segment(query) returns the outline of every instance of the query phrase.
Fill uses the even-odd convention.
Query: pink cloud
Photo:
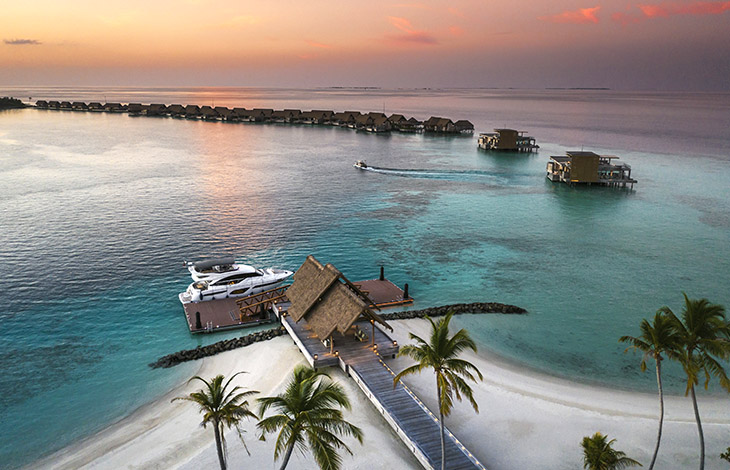
[[[415,29],[408,19],[396,17],[388,17],[391,24],[402,32],[402,34],[387,35],[392,42],[401,43],[406,43],[426,45],[434,45],[438,44],[438,40],[432,34],[425,31]]]
[[[463,12],[453,7],[449,7],[448,10],[452,15],[462,18],[465,18],[465,16]]]
[[[601,7],[599,6],[589,8],[583,8],[573,11],[566,11],[559,14],[548,16],[539,17],[538,19],[545,21],[556,23],[573,24],[577,24],[598,23],[599,21],[597,14]]]
[[[613,22],[619,23],[624,26],[629,24],[633,24],[641,22],[643,18],[634,15],[621,12],[616,13],[612,14],[611,18]]]
[[[331,49],[332,47],[333,46],[321,43],[320,43],[313,41],[308,40],[304,42],[309,45],[309,46],[326,49]]]
[[[457,26],[450,26],[449,29],[450,34],[454,36],[460,36],[464,34],[464,30],[461,28]]]
[[[679,15],[701,15],[720,14],[726,11],[730,10],[730,1],[718,2],[712,2],[701,1],[685,4],[673,2],[665,2],[658,4],[651,4],[647,5],[641,4],[637,6],[647,18],[664,17]]]
[[[699,2],[688,3],[666,2],[654,4],[638,4],[637,7],[639,11],[635,13],[631,12],[627,13],[622,12],[614,13],[611,17],[612,21],[624,25],[638,23],[647,19],[660,18],[682,15],[704,15],[721,14],[730,9],[730,1],[712,2],[699,1]]]

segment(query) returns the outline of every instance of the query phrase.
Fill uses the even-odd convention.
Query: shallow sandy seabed
[[[656,395],[622,391],[579,384],[541,374],[509,363],[485,351],[467,353],[463,357],[478,366],[486,379],[474,387],[480,413],[476,414],[466,402],[458,403],[446,424],[489,470],[530,469],[582,469],[580,442],[582,437],[600,431],[617,440],[615,447],[648,466],[656,439],[658,404]],[[196,406],[190,402],[169,400],[200,388],[200,382],[182,383],[167,394],[100,432],[33,464],[30,468],[77,469],[184,469],[217,468],[217,459],[212,429],[200,427],[201,417]],[[303,357],[288,336],[278,338],[201,360],[198,374],[207,379],[219,373],[228,376],[239,371],[247,371],[236,379],[235,384],[269,395],[280,393],[295,365],[304,363]],[[343,455],[344,469],[375,469],[420,468],[415,460],[355,385],[337,368],[330,374],[344,386],[353,404],[353,411],[346,413],[346,419],[364,429],[365,438],[362,446],[352,439],[345,439],[355,455]],[[696,426],[689,397],[667,397],[664,433],[656,469],[679,469],[698,467],[699,447]],[[727,469],[718,456],[730,443],[730,402],[727,398],[701,397],[699,406],[705,432],[707,469]],[[274,435],[263,441],[257,439],[254,422],[248,421],[243,426],[249,457],[234,430],[227,433],[230,468],[279,468],[273,460]],[[436,410],[435,387],[432,374],[424,372],[421,376],[409,376],[406,382],[432,410]],[[392,321],[394,337],[401,344],[407,344],[409,330],[425,338],[430,327],[425,320]],[[316,468],[311,455],[294,454],[287,469]],[[388,361],[397,372],[411,363],[406,357]]]

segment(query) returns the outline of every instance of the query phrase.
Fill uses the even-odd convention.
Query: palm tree
[[[637,337],[629,336],[622,336],[619,341],[631,344],[625,352],[631,349],[644,352],[640,366],[643,373],[647,367],[646,362],[648,358],[655,359],[656,372],[660,404],[660,414],[657,441],[649,469],[653,469],[657,457],[661,439],[664,415],[664,405],[661,372],[661,365],[664,354],[671,358],[676,358],[676,350],[679,344],[676,330],[673,323],[667,315],[658,310],[652,323],[645,319],[640,324],[641,335]]]
[[[474,399],[472,390],[464,378],[476,382],[473,372],[482,380],[482,374],[473,364],[457,357],[463,350],[468,348],[476,352],[477,347],[464,328],[449,338],[449,324],[454,312],[450,312],[436,323],[429,316],[424,317],[431,323],[432,331],[428,342],[412,333],[409,334],[410,338],[416,341],[416,345],[404,345],[399,352],[398,356],[408,356],[418,362],[405,369],[394,377],[394,388],[403,376],[420,372],[425,369],[433,369],[436,376],[437,394],[439,406],[441,441],[441,469],[445,470],[445,450],[444,417],[449,415],[453,406],[454,395],[461,402],[462,395],[468,399],[474,409],[478,413],[478,405]]]
[[[626,456],[624,452],[616,450],[612,448],[615,439],[608,441],[608,437],[597,431],[592,437],[584,437],[581,443],[584,455],[584,461],[583,468],[589,470],[618,470],[634,466],[642,466],[639,462]]]
[[[210,382],[196,375],[191,380],[199,380],[206,384],[204,388],[183,397],[176,397],[171,401],[182,400],[190,401],[198,404],[203,417],[201,425],[205,428],[209,422],[213,425],[218,457],[221,470],[226,470],[225,451],[226,447],[224,432],[225,428],[235,426],[243,442],[242,432],[238,425],[243,418],[258,418],[248,407],[248,401],[243,398],[259,392],[253,391],[238,392],[242,387],[236,386],[229,391],[228,387],[233,379],[243,372],[239,372],[230,377],[224,384],[224,375],[217,375]]]
[[[712,304],[706,299],[690,299],[683,292],[685,303],[680,319],[666,306],[659,310],[669,316],[677,331],[680,343],[680,347],[676,350],[678,360],[682,366],[687,377],[687,385],[685,395],[691,395],[695,415],[697,423],[701,450],[700,470],[704,469],[705,452],[704,437],[696,398],[695,387],[699,382],[699,375],[701,371],[705,378],[704,386],[706,390],[712,375],[718,377],[721,386],[730,392],[730,380],[718,359],[728,359],[730,355],[730,323],[726,320],[724,306]]]
[[[274,459],[277,460],[284,452],[284,457],[280,470],[285,468],[295,447],[303,453],[310,448],[319,467],[324,470],[338,470],[342,461],[336,450],[341,448],[353,455],[348,446],[337,437],[338,434],[354,436],[361,444],[363,434],[359,428],[344,420],[342,412],[338,407],[350,410],[350,403],[342,387],[331,381],[326,373],[313,370],[305,366],[298,366],[293,372],[292,377],[284,392],[278,396],[258,398],[261,418],[271,407],[279,413],[260,420],[257,426],[261,432],[261,439],[265,439],[265,434],[279,431],[274,452]]]

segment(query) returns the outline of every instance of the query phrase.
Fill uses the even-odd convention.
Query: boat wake
[[[459,170],[437,169],[401,169],[369,166],[361,170],[388,175],[411,178],[438,179],[436,180],[474,181],[493,182],[496,180],[503,180],[502,175],[492,172],[481,170]]]

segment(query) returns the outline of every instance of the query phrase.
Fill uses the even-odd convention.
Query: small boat
[[[292,271],[271,268],[259,269],[243,264],[237,264],[233,258],[218,258],[195,263],[189,262],[185,263],[194,281],[185,292],[179,294],[180,302],[185,303],[248,296],[278,287],[284,281],[293,275]]]
[[[353,166],[360,169],[367,169],[368,167],[368,165],[362,160],[358,160]]]

